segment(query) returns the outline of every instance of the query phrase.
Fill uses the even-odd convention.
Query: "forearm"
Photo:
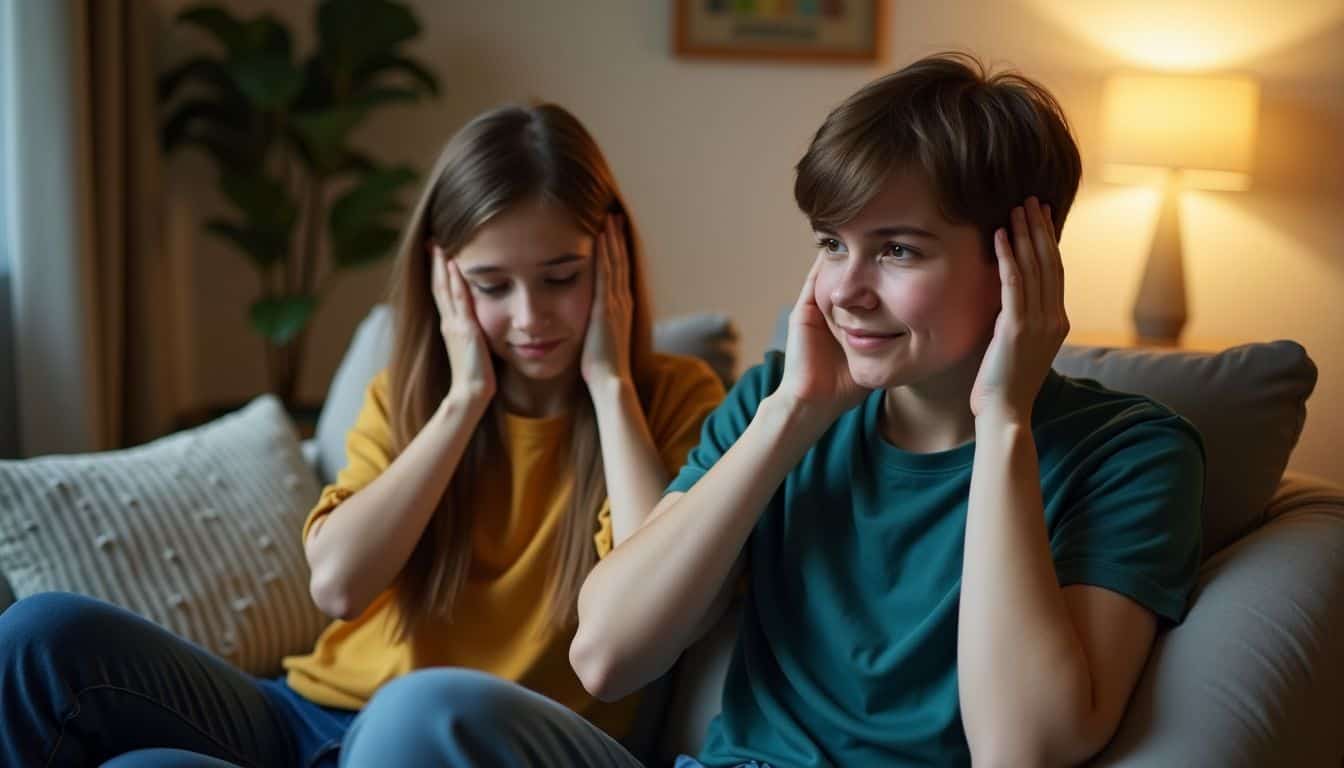
[[[449,483],[486,406],[450,397],[444,400],[428,422],[399,456],[372,482],[341,504],[338,511],[329,515],[310,531],[304,546],[311,572],[310,590],[319,608],[333,617],[350,618],[359,614],[400,572],[421,537]]]
[[[608,499],[610,504],[614,544],[618,545],[625,541],[644,521],[657,504],[668,481],[668,475],[656,448],[635,388],[628,380],[612,379],[598,384],[590,384],[600,439]]]
[[[1036,450],[1029,427],[992,419],[977,422],[976,447],[968,507],[958,635],[958,681],[965,730],[977,764],[1055,765],[1073,762],[1074,730],[1091,714],[1092,698],[1088,666],[1055,574],[1044,518]]]
[[[570,656],[586,686],[606,698],[620,697],[662,674],[695,638],[693,634],[724,588],[758,517],[788,473],[815,439],[800,424],[800,414],[772,396],[763,400],[749,426],[717,463],[683,496],[670,503],[595,567],[582,588],[578,605],[580,625]]]

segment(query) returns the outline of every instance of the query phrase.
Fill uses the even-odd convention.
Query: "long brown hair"
[[[557,105],[543,104],[531,107],[505,106],[477,116],[447,142],[407,223],[393,269],[390,302],[393,308],[395,334],[389,370],[393,451],[399,454],[421,430],[449,391],[452,373],[439,329],[438,313],[431,293],[431,242],[453,259],[488,221],[519,204],[540,199],[564,208],[584,231],[598,234],[610,210],[624,213],[633,306],[631,361],[641,402],[647,403],[647,378],[652,352],[651,308],[642,267],[642,253],[635,226],[611,172],[595,141],[574,116]],[[502,460],[503,438],[498,406],[493,402],[472,438],[421,538],[398,578],[399,636],[406,640],[426,618],[448,619],[470,568],[474,512],[480,505],[471,488],[485,461]],[[571,500],[553,556],[546,597],[553,626],[573,622],[579,588],[596,561],[593,539],[598,511],[607,494],[593,403],[586,393],[576,397],[569,457],[574,479]]]
[[[832,230],[853,218],[877,193],[891,172],[907,165],[922,171],[933,186],[942,213],[951,221],[978,227],[986,256],[993,260],[993,230],[1009,224],[1009,212],[1032,194],[1051,206],[1058,237],[1074,199],[1081,176],[1081,159],[1062,107],[1043,85],[1014,71],[991,72],[975,57],[958,51],[931,55],[865,85],[829,114],[797,166],[794,199],[815,227]]]

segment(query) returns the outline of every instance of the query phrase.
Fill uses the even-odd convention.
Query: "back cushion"
[[[1142,394],[1161,402],[1193,423],[1203,435],[1207,457],[1204,511],[1204,554],[1206,558],[1264,522],[1266,505],[1276,489],[1305,422],[1307,400],[1317,381],[1317,368],[1301,345],[1289,340],[1242,345],[1216,354],[1156,349],[1118,349],[1064,346],[1055,360],[1054,369],[1068,376],[1096,380],[1109,388]]]

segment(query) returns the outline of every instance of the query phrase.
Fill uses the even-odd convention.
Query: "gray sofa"
[[[1055,365],[1063,373],[1154,396],[1194,422],[1205,437],[1209,458],[1204,515],[1205,557],[1189,615],[1183,624],[1161,634],[1117,736],[1093,763],[1108,766],[1340,766],[1344,751],[1344,646],[1336,639],[1344,634],[1344,488],[1284,470],[1305,418],[1305,403],[1315,385],[1316,369],[1302,348],[1290,341],[1240,347],[1218,354],[1064,347]],[[691,647],[646,699],[638,740],[658,763],[697,749],[706,724],[718,710],[723,679],[736,630],[737,611],[733,608],[707,636]],[[314,438],[302,448],[318,482],[328,482],[344,462],[344,435],[354,421],[366,382],[385,362],[390,324],[386,308],[378,307],[363,322],[333,380]],[[659,324],[659,348],[702,356],[728,381],[738,364],[732,324],[723,316],[695,316]],[[0,607],[7,588],[0,577]]]

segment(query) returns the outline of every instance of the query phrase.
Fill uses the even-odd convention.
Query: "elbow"
[[[994,747],[984,746],[972,746],[971,751],[973,768],[1043,768],[1050,764],[1037,751],[1008,745]]]
[[[1022,729],[998,734],[986,734],[970,742],[972,764],[977,768],[998,768],[1012,766],[1027,766],[1045,768],[1064,768],[1084,763],[1098,752],[1103,744],[1097,744],[1093,738],[1085,738],[1080,734],[1056,734],[1034,733]]]
[[[609,643],[603,641],[600,632],[586,631],[581,623],[579,629],[570,645],[569,658],[571,665],[583,686],[591,695],[604,702],[615,702],[631,692],[620,683],[619,663]]]
[[[351,589],[340,579],[329,573],[329,569],[315,569],[310,573],[309,589],[310,595],[316,607],[324,614],[333,619],[348,621],[358,617],[365,607],[352,593]]]

